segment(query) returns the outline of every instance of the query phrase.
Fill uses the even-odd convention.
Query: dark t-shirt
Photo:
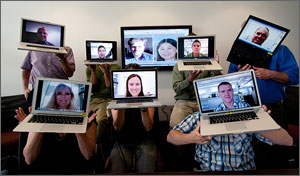
[[[116,140],[120,143],[125,144],[135,144],[141,141],[146,138],[150,139],[152,138],[152,134],[151,131],[149,132],[146,131],[142,122],[142,119],[140,109],[126,109],[125,114],[125,119],[124,124],[121,130],[122,131],[117,132],[116,136]]]
[[[92,164],[92,160],[86,160],[81,153],[79,148],[77,139],[75,134],[67,134],[63,137],[59,137],[57,133],[45,133],[43,137],[43,141],[40,154],[38,158],[33,165],[27,167],[31,169],[29,173],[34,174],[88,174],[93,172]]]

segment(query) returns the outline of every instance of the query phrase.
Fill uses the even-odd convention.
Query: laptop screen
[[[234,109],[242,109],[251,107],[260,106],[260,101],[254,73],[253,71],[246,71],[240,72],[219,76],[209,78],[205,79],[196,80],[194,83],[195,89],[197,92],[198,103],[199,103],[201,109],[201,113],[216,112],[230,110],[230,105]]]
[[[112,85],[113,83],[112,88],[113,98],[116,99],[122,99],[143,98],[157,98],[157,74],[156,70],[114,70],[116,71],[112,71],[112,79],[113,77]]]
[[[95,41],[87,40],[86,43],[86,54],[87,60],[107,61],[116,61],[117,59],[117,42],[115,41]]]
[[[247,43],[251,45],[265,50],[271,53],[273,53],[287,35],[289,31],[288,29],[279,26],[263,20],[256,17],[250,15],[239,35],[238,39]]]
[[[215,36],[194,36],[192,37],[178,37],[178,59],[203,59],[214,58],[215,42]]]
[[[49,111],[66,112],[83,113],[87,112],[87,104],[89,93],[89,84],[82,84],[69,82],[65,82],[46,80],[38,80],[37,92],[36,95],[35,104],[33,103],[35,110],[40,111]]]
[[[53,24],[46,22],[42,22],[25,19],[22,19],[21,38],[21,42],[35,44],[45,45],[52,46],[63,47],[64,43],[64,26],[55,24]]]

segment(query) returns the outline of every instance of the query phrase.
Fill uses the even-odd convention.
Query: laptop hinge
[[[255,109],[251,108],[249,109],[238,110],[234,109],[234,112],[230,111],[222,112],[218,112],[210,113],[207,115],[218,115],[223,114],[238,113],[243,112],[252,111]]]

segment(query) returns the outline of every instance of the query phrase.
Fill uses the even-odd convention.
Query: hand
[[[217,49],[215,52],[215,59],[217,62],[218,64],[219,62],[219,57]]]
[[[252,66],[248,64],[244,65],[241,69],[241,65],[238,65],[238,67],[240,70],[238,71],[243,71],[251,69]]]
[[[91,110],[90,108],[88,115],[89,116],[88,119],[88,123],[90,123],[96,118],[97,114],[91,111]]]
[[[187,78],[189,82],[192,82],[201,72],[202,74],[202,70],[193,70],[193,71],[189,73],[188,78]]]
[[[24,88],[24,95],[26,100],[27,100],[30,93],[30,91],[27,87],[25,90]]]
[[[100,64],[99,66],[100,70],[104,73],[109,73],[110,68],[111,64]]]
[[[20,107],[14,111],[17,113],[14,117],[19,121],[19,123],[23,121],[27,116],[21,107]],[[32,108],[30,106],[29,108],[29,112],[31,112]]]
[[[271,110],[267,110],[269,109],[264,105],[262,105],[262,107],[266,113],[267,112],[269,115],[271,112]]]
[[[254,70],[255,68],[255,73],[256,77],[262,80],[266,80],[271,79],[272,75],[272,71],[268,69],[262,68],[257,67],[253,66]]]
[[[208,143],[208,141],[212,139],[209,135],[209,137],[205,137],[200,134],[200,122],[198,122],[198,126],[189,134],[191,138],[191,142],[197,144],[204,144]]]
[[[65,54],[56,53],[56,56],[59,57],[61,62],[67,61],[66,60],[68,54],[69,53]],[[67,50],[67,47],[65,47],[63,48]]]

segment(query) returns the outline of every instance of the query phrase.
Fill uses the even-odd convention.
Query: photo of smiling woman
[[[130,74],[132,75],[128,76],[126,83],[126,97],[133,97],[144,96],[143,90],[142,81],[140,76],[136,74]]]
[[[46,107],[46,108],[55,109],[62,109],[71,110],[75,109],[74,102],[74,94],[71,88],[68,86],[64,84],[60,84],[56,86],[55,90],[51,96],[51,97],[47,106]]]

